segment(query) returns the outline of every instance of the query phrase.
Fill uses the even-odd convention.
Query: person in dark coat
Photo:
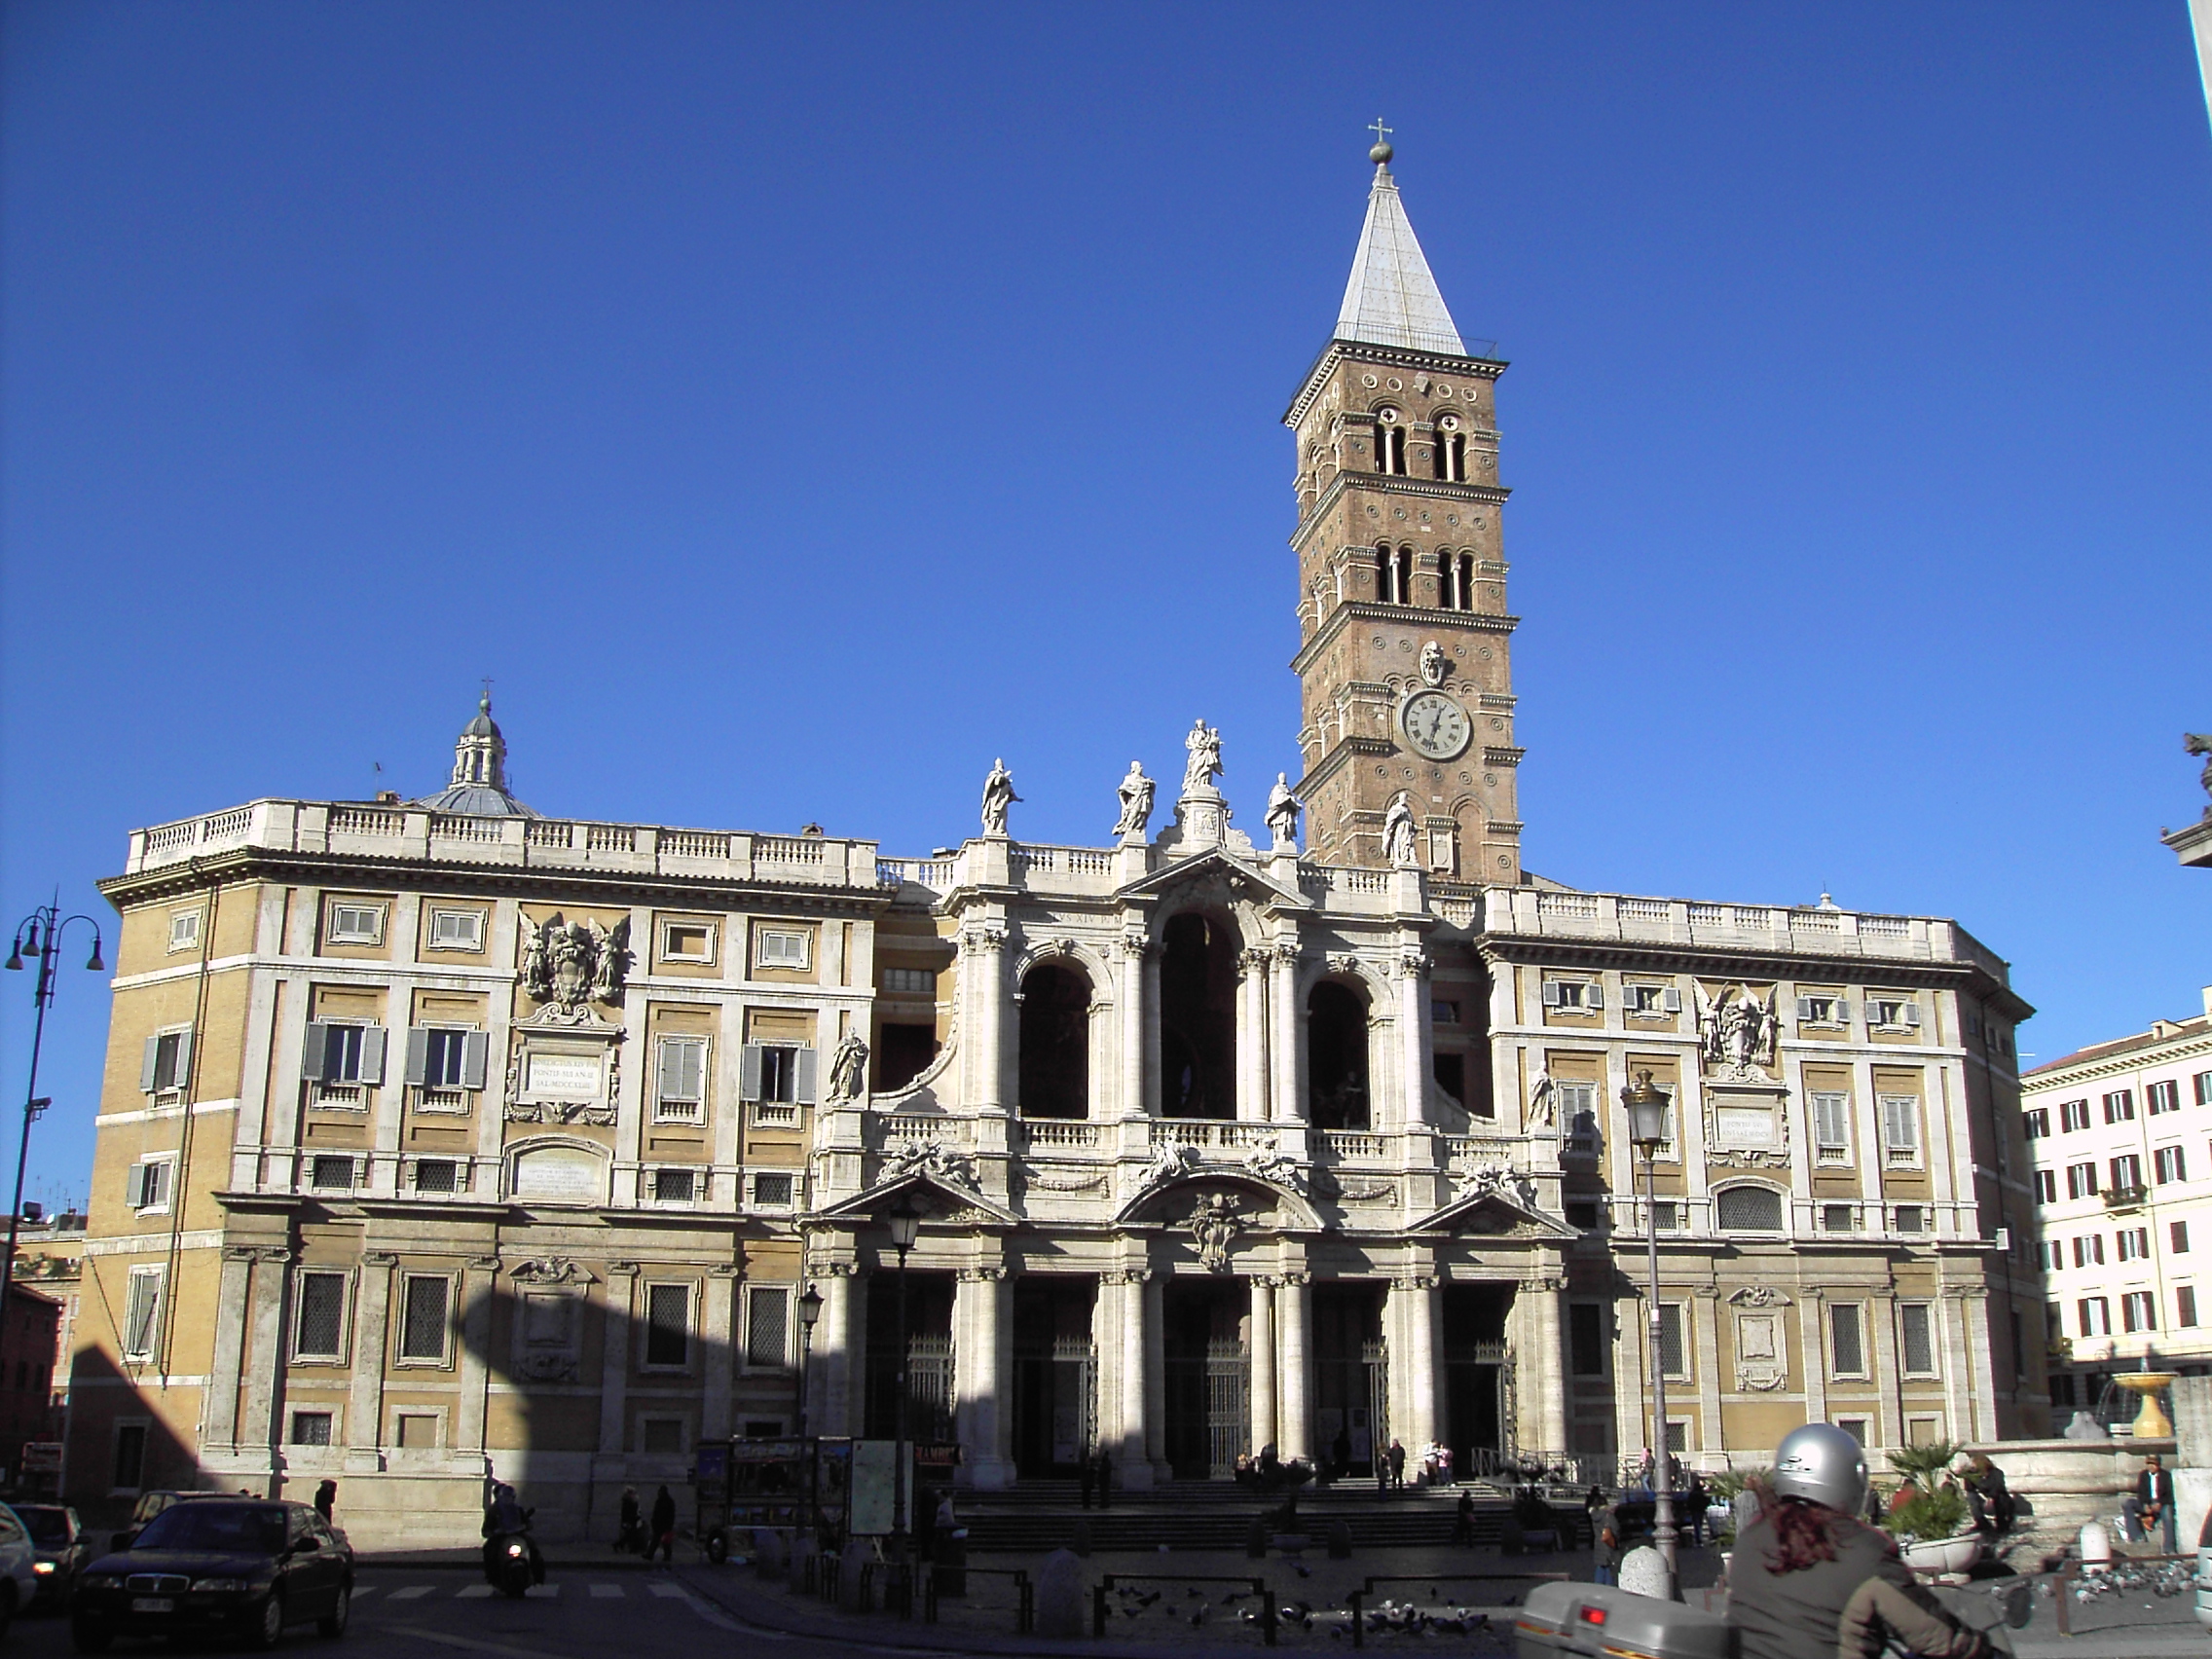
[[[313,1501],[313,1506],[326,1525],[332,1524],[338,1485],[334,1479],[324,1479],[318,1487]]]
[[[635,1488],[626,1486],[621,1496],[618,1519],[618,1531],[614,1546],[619,1552],[636,1553],[642,1541],[643,1520],[639,1495]]]
[[[1347,1428],[1341,1425],[1331,1447],[1331,1454],[1335,1475],[1339,1478],[1349,1475],[1352,1458],[1352,1444]]]
[[[2176,1554],[2178,1550],[2172,1473],[2165,1470],[2158,1455],[2146,1456],[2144,1467],[2136,1479],[2133,1495],[2123,1501],[2122,1510],[2132,1540],[2141,1541],[2148,1537],[2150,1526],[2156,1523],[2162,1526],[2164,1554]]]
[[[1474,1541],[1473,1528],[1475,1509],[1472,1493],[1462,1490],[1459,1494],[1456,1505],[1453,1542],[1456,1545],[1472,1545]]]
[[[673,1567],[673,1547],[677,1513],[675,1500],[667,1486],[663,1485],[658,1489],[650,1516],[649,1529],[650,1535],[646,1556],[649,1563],[656,1552],[661,1555],[664,1565]]]
[[[1404,1485],[1404,1471],[1407,1455],[1400,1441],[1393,1437],[1388,1448],[1387,1456],[1390,1487],[1402,1489]]]
[[[1601,1585],[1617,1585],[1619,1565],[1623,1552],[1618,1511],[1612,1503],[1604,1503],[1597,1510],[1593,1520],[1594,1543],[1594,1582]]]

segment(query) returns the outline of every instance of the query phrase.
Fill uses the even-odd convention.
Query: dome
[[[448,788],[411,803],[440,813],[462,816],[537,818],[542,816],[508,793],[504,767],[506,749],[502,734],[491,715],[491,701],[488,683],[476,714],[464,727],[456,743],[456,758]]]

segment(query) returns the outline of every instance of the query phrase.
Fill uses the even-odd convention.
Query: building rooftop
[[[2207,1011],[2204,1016],[2181,1020],[2156,1020],[2149,1031],[2087,1047],[2036,1067],[2022,1075],[2023,1086],[2033,1086],[2034,1082],[2076,1067],[2099,1065],[2180,1042],[2212,1036],[2212,986],[2204,990]]]

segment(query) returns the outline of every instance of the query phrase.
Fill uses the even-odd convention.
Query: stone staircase
[[[1004,1493],[959,1494],[955,1500],[973,1551],[1031,1553],[1074,1545],[1083,1527],[1094,1551],[1243,1550],[1255,1517],[1280,1507],[1281,1497],[1265,1497],[1231,1482],[1176,1482],[1144,1493],[1115,1493],[1111,1508],[1084,1510],[1073,1481],[1025,1481]],[[1326,1489],[1303,1488],[1298,1494],[1299,1529],[1321,1550],[1333,1522],[1346,1522],[1355,1549],[1450,1545],[1459,1489],[1411,1490],[1380,1497],[1372,1485],[1347,1483]],[[1475,1501],[1475,1543],[1497,1545],[1510,1505],[1504,1493],[1484,1483],[1469,1483]]]

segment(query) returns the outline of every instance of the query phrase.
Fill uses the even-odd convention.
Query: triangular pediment
[[[1462,1195],[1415,1224],[1415,1231],[1475,1235],[1537,1237],[1570,1241],[1580,1235],[1575,1230],[1518,1199],[1514,1195],[1499,1187],[1487,1187]]]
[[[987,1221],[1012,1226],[1020,1222],[1015,1213],[958,1179],[926,1169],[912,1169],[886,1179],[861,1193],[815,1212],[813,1220],[827,1222],[870,1220],[903,1195],[923,1194],[929,1216],[945,1219],[964,1210],[979,1212]]]
[[[1216,846],[1171,865],[1119,890],[1121,896],[1130,898],[1156,897],[1195,881],[1216,879],[1226,882],[1232,890],[1259,903],[1309,909],[1312,903],[1294,887],[1287,888],[1266,873]]]

